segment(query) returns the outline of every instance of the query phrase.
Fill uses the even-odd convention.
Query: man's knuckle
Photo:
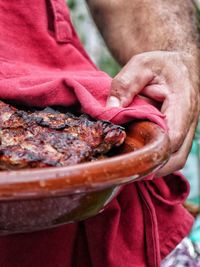
[[[186,157],[184,156],[183,158],[183,156],[179,158],[178,162],[177,166],[178,164],[177,168],[178,167],[177,169],[179,170],[183,168],[185,165],[186,161]]]
[[[176,157],[174,159],[173,163],[175,167],[176,170],[180,170],[181,169],[185,166],[187,159],[188,153],[185,152],[181,150],[176,153]]]
[[[180,147],[182,143],[183,138],[184,138],[182,133],[178,132],[174,133],[174,134],[172,138],[172,149],[173,151],[177,151]]]
[[[129,81],[126,79],[122,77],[117,77],[113,79],[113,86],[115,86],[122,89],[122,90],[126,90],[129,86]]]
[[[142,79],[141,75],[137,74],[136,76],[135,74],[134,81],[136,84],[140,84],[141,83],[141,79]]]

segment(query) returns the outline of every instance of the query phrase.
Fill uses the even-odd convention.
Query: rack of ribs
[[[119,146],[124,142],[126,135],[124,129],[120,126],[115,125],[109,122],[98,120],[96,121],[85,115],[76,116],[70,113],[64,113],[50,108],[46,108],[42,110],[26,110],[17,108],[0,101],[0,170],[14,170],[26,168],[36,168],[56,166],[68,166],[83,162],[92,161],[105,155],[113,148]]]

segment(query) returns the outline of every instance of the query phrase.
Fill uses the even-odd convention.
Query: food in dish
[[[97,159],[108,153],[112,148],[120,146],[124,142],[126,135],[123,127],[115,125],[107,121],[95,120],[86,115],[76,116],[68,112],[63,112],[50,108],[46,108],[42,110],[30,110],[20,109],[6,103],[0,101],[0,170],[20,169],[27,168],[37,168],[55,166],[66,166]]]

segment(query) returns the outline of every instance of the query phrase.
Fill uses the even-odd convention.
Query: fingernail
[[[110,107],[120,107],[120,101],[117,97],[113,96],[110,96],[107,101],[107,105],[105,106]]]

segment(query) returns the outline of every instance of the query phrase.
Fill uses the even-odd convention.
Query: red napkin
[[[125,186],[118,196],[111,202],[101,214],[79,223],[67,225],[53,229],[32,233],[0,237],[0,266],[5,267],[47,267],[124,267],[141,266],[156,267],[160,266],[160,260],[172,250],[190,230],[193,220],[182,205],[188,194],[189,186],[185,178],[180,175],[173,174],[164,178],[136,182]],[[138,97],[135,98],[130,106],[126,108],[105,108],[106,101],[109,94],[111,79],[108,75],[98,70],[86,54],[71,24],[68,10],[63,0],[29,0],[7,1],[0,0],[0,98],[31,106],[45,107],[51,105],[75,106],[85,112],[96,118],[108,120],[121,124],[136,119],[149,119],[166,129],[163,116],[157,109]]]

